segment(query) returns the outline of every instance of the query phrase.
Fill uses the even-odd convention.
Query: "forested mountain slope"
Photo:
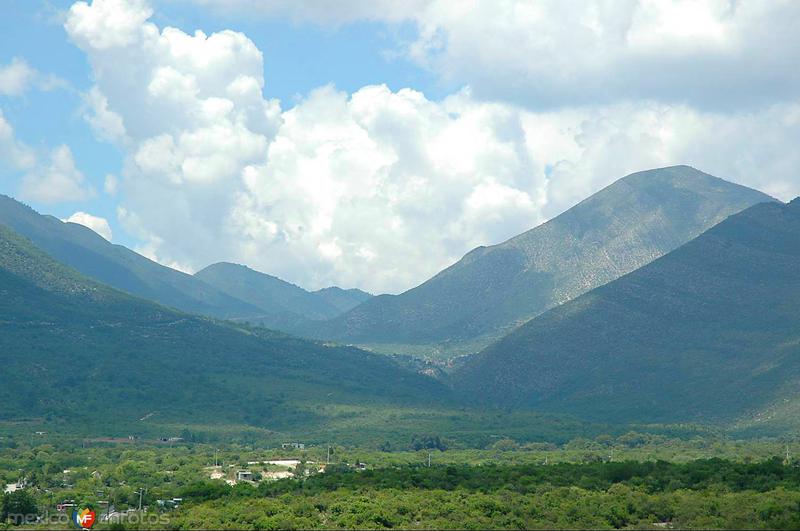
[[[447,389],[432,379],[403,370],[385,357],[350,348],[332,348],[262,329],[236,326],[182,313],[131,296],[91,280],[57,262],[7,227],[0,226],[0,365],[3,369],[0,390],[0,419],[39,418],[99,422],[133,421],[150,416],[166,422],[244,423],[269,428],[304,425],[315,421],[315,406],[321,404],[428,404],[447,400]]]
[[[509,407],[525,407],[576,414],[593,419],[656,422],[732,420],[746,414],[756,414],[779,403],[796,402],[800,392],[800,199],[789,204],[763,203],[731,217],[680,248],[638,270],[541,315],[481,352],[453,377],[460,392],[471,400]]]
[[[77,270],[86,276],[131,294],[152,300],[183,311],[222,318],[237,317],[258,314],[259,309],[232,297],[185,273],[163,266],[124,247],[110,243],[91,230],[79,224],[63,222],[55,217],[43,215],[9,197],[0,195],[0,222],[26,238],[57,260]]]
[[[256,271],[244,265],[221,262],[209,266],[197,272],[194,276],[224,293],[258,308],[261,312],[257,319],[249,319],[272,324],[286,320],[322,320],[334,317],[354,307],[371,296],[357,289],[347,290],[335,287],[312,292],[273,276]]]

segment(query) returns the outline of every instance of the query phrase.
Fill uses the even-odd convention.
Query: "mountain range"
[[[773,202],[756,205],[723,221],[694,240],[650,264],[564,304],[532,320],[472,358],[452,377],[463,396],[498,406],[530,408],[579,414],[582,418],[642,422],[706,422],[733,421],[748,415],[755,417],[778,404],[797,403],[800,396],[800,198],[787,205]]]
[[[185,312],[225,319],[237,319],[258,322],[275,320],[275,316],[283,316],[287,322],[330,318],[349,309],[370,296],[359,290],[344,290],[334,287],[312,293],[276,278],[229,264],[214,264],[194,276],[166,267],[122,246],[112,244],[87,227],[73,223],[66,223],[52,216],[43,215],[9,197],[0,195],[0,222],[30,240],[38,247],[59,261],[98,281],[123,291]],[[254,276],[258,285],[255,293],[239,288],[253,282]]]
[[[425,357],[443,357],[477,351],[537,315],[634,270],[675,249],[731,215],[757,203],[774,200],[763,193],[719,179],[687,166],[675,166],[636,173],[623,178],[551,220],[501,244],[474,249],[459,261],[422,284],[399,295],[381,295],[370,299],[351,310],[324,323],[314,323],[304,331],[306,335],[349,343],[368,345],[373,349],[417,353]]]
[[[122,292],[92,280],[58,262],[7,227],[0,225],[0,364],[3,369],[3,384],[0,388],[0,420],[39,417],[70,422],[81,420],[93,423],[97,431],[117,420],[131,423],[154,417],[160,422],[246,423],[271,429],[312,422],[319,404],[439,404],[450,393],[438,381],[404,370],[384,356],[345,347],[328,347],[272,331],[186,314]]]
[[[369,293],[356,289],[345,290],[337,287],[331,287],[312,292],[273,276],[256,271],[243,265],[221,262],[209,266],[195,273],[195,277],[224,293],[261,310],[261,314],[242,316],[253,322],[279,328],[292,328],[308,321],[329,319],[349,310],[371,297]]]
[[[786,205],[760,192],[724,181],[684,165],[630,174],[548,222],[496,246],[478,248],[422,285],[399,295],[378,295],[333,287],[313,292],[242,265],[221,262],[190,275],[162,266],[79,225],[44,216],[5,196],[0,196],[0,363],[4,367],[0,420],[30,417],[134,421],[154,415],[164,422],[230,422],[276,429],[317,422],[321,404],[429,408],[463,406],[472,411],[537,410],[602,422],[758,422],[780,414],[789,419],[800,409],[800,303],[800,200]],[[331,343],[367,345],[370,349],[432,357],[468,353],[450,372],[400,356],[389,357]]]

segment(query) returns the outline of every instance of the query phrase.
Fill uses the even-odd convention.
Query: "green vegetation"
[[[271,449],[262,443],[217,445],[177,442],[172,446],[139,441],[124,443],[87,442],[61,435],[42,435],[35,438],[0,435],[0,482],[23,482],[24,488],[2,498],[5,514],[34,514],[52,519],[56,505],[74,500],[77,505],[95,507],[100,518],[109,511],[126,514],[118,524],[101,520],[96,528],[169,528],[173,529],[222,528],[587,528],[796,528],[800,522],[800,466],[783,460],[786,444],[778,440],[737,441],[696,437],[686,440],[644,433],[629,433],[614,437],[605,435],[592,439],[576,439],[560,445],[549,443],[521,444],[505,438],[484,449],[410,450],[419,440],[409,440],[401,451],[387,452],[338,445],[295,449]],[[310,470],[299,478],[268,481],[259,471],[277,468],[260,462],[294,458],[302,464],[294,470]],[[253,471],[261,483],[229,486],[222,480],[241,470]],[[323,473],[316,472],[329,457],[331,462]],[[795,441],[787,447],[794,454],[800,450]],[[149,520],[137,513],[140,504]],[[222,472],[220,479],[210,479],[212,474]],[[365,462],[361,471],[354,466]]]
[[[112,244],[88,228],[74,223],[64,223],[55,217],[42,215],[9,197],[0,195],[0,224],[4,224],[31,241],[40,249],[62,263],[97,281],[134,295],[146,298],[183,311],[223,318],[247,315],[256,315],[261,312],[256,308],[227,295],[192,276],[156,263],[124,247]]]
[[[173,422],[230,425],[243,424],[271,432],[318,427],[327,419],[318,408],[366,404],[376,407],[429,407],[435,403],[448,403],[448,389],[434,380],[403,369],[386,357],[346,347],[328,347],[264,329],[219,322],[179,313],[94,282],[55,261],[6,227],[0,227],[0,362],[3,368],[0,419],[9,422],[27,419],[54,425],[61,423],[74,430],[93,429],[96,435],[125,436]]]
[[[481,447],[508,436],[522,442],[549,441],[560,443],[577,437],[624,433],[627,427],[589,424],[567,416],[542,415],[534,412],[464,409],[454,402],[443,384],[400,367],[388,358],[345,347],[328,347],[266,330],[185,315],[128,295],[89,280],[53,260],[8,229],[0,228],[0,352],[5,384],[0,389],[0,428],[16,431],[66,432],[94,437],[140,437],[175,436],[188,430],[193,441],[237,441],[297,439],[320,444],[331,441],[371,448],[404,448],[410,437],[437,437],[448,447]]]
[[[0,195],[0,222],[33,242],[36,246],[64,264],[95,280],[120,290],[183,311],[218,318],[263,322],[293,327],[297,320],[330,318],[350,309],[371,296],[357,289],[345,290],[333,287],[311,293],[274,277],[247,270],[251,274],[242,276],[244,267],[231,264],[215,264],[193,276],[158,264],[124,247],[112,244],[85,227],[71,223],[64,223],[54,217],[41,215],[11,198]]]
[[[0,502],[0,524],[8,521],[11,516],[21,514],[25,515],[38,513],[38,509],[34,498],[28,490],[18,490],[13,492],[4,493]]]
[[[371,296],[361,290],[345,290],[334,288],[311,292],[273,276],[255,271],[243,265],[222,262],[211,265],[195,273],[195,277],[229,295],[260,309],[261,315],[243,317],[272,327],[283,324],[284,328],[305,320],[321,320],[334,317],[354,307]]]
[[[797,415],[774,416],[775,403],[784,411],[797,411],[795,383],[800,374],[800,199],[789,204],[763,203],[733,216],[677,250],[640,269],[530,321],[471,360],[452,379],[465,395],[493,404],[563,412],[606,421],[671,422],[711,422],[738,421],[737,428],[776,434],[798,425]]]
[[[619,277],[682,245],[732,214],[758,203],[773,200],[763,193],[721,180],[686,166],[678,166],[637,173],[624,178],[548,222],[498,245],[476,248],[456,263],[421,285],[397,296],[382,295],[371,299],[325,324],[312,326],[308,332],[317,338],[369,345],[371,349],[383,352],[380,343],[390,343],[395,352],[441,359],[478,351],[525,321],[563,302]]]
[[[0,527],[64,527],[71,507],[93,507],[101,519],[95,528],[684,528],[800,528],[800,469],[792,458],[800,449],[792,438],[731,440],[734,433],[752,436],[796,415],[798,404],[788,387],[799,375],[797,321],[800,284],[796,266],[800,251],[800,203],[759,205],[733,217],[664,258],[534,320],[450,376],[437,365],[303,340],[262,328],[184,314],[100,284],[59,263],[12,230],[0,224],[0,363],[4,369],[0,397],[0,483],[7,490],[0,501]],[[679,167],[631,177],[614,186],[632,187],[645,198],[666,186],[679,196],[670,207],[686,213],[666,232],[677,238],[729,208],[728,202],[700,199],[705,193],[745,201],[755,194]],[[561,218],[592,242],[617,194],[613,186],[593,208],[601,211],[591,224],[573,213]],[[506,245],[465,257],[482,266],[517,264]],[[58,237],[47,245],[94,265],[101,263]],[[626,255],[664,252],[628,234]],[[520,314],[517,298],[498,298],[498,319]],[[481,341],[481,327],[469,328],[453,349]],[[346,305],[351,294],[327,289],[327,300]],[[47,243],[47,220],[22,216],[39,224],[34,232]],[[642,420],[715,422],[711,424],[636,424]],[[435,374],[458,385],[458,393],[420,372]],[[457,331],[472,318],[467,307],[464,320],[442,326]],[[543,406],[558,414],[538,413],[518,406]],[[741,416],[754,405],[767,412],[762,416]],[[514,252],[538,257],[530,245]],[[490,406],[463,407],[487,398]],[[569,412],[598,419],[587,423]],[[604,252],[620,242],[611,236]],[[665,229],[643,224],[644,232]]]
[[[423,528],[623,528],[663,524],[677,527],[776,528],[795,529],[800,523],[800,467],[785,467],[777,458],[763,463],[738,464],[720,460],[703,460],[676,466],[665,462],[638,463],[632,462],[542,466],[464,466],[410,467],[362,471],[332,470],[303,481],[286,480],[247,490],[223,490],[195,485],[184,491],[189,499],[195,497],[203,502],[178,513],[170,523],[179,528],[209,527],[272,528]]]
[[[235,498],[208,502],[182,510],[170,520],[170,525],[180,529],[212,528],[257,529],[362,528],[461,529],[575,529],[667,528],[734,529],[796,529],[800,522],[797,515],[800,493],[781,489],[764,493],[719,493],[712,491],[679,491],[651,494],[622,485],[615,485],[604,491],[592,491],[578,487],[543,487],[532,493],[521,494],[509,490],[492,493],[435,489],[394,489],[351,491],[346,489],[312,495],[287,495],[263,498]]]
[[[0,227],[0,358],[4,371],[4,384],[0,389],[0,428],[16,432],[48,431],[111,438],[175,436],[187,431],[195,442],[301,439],[318,445],[334,440],[344,444],[373,448],[405,448],[410,438],[438,437],[446,447],[483,447],[504,436],[525,442],[546,440],[561,443],[581,435],[620,434],[627,428],[585,423],[567,416],[542,415],[534,412],[464,409],[455,404],[445,386],[430,378],[403,369],[388,358],[345,347],[328,347],[266,330],[185,315],[130,296],[90,280],[56,262],[7,228]]]

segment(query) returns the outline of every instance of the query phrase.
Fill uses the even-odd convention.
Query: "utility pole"
[[[787,441],[785,449],[785,464],[788,465],[790,464],[790,458],[789,445]]]
[[[327,447],[327,451],[326,464],[330,464],[330,456],[331,450],[330,443]]]
[[[428,452],[428,466],[430,469],[431,465],[431,454],[432,453]]]
[[[218,449],[215,448],[214,455],[214,463],[215,467],[218,466],[217,454],[218,450]]]

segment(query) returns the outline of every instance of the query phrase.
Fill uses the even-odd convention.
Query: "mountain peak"
[[[409,350],[444,351],[454,354],[474,352],[517,326],[551,308],[632,271],[679,247],[726,218],[755,204],[775,200],[761,192],[720,179],[684,164],[634,173],[624,177],[547,222],[497,245],[473,249],[458,262],[419,286],[399,295],[374,298],[312,332],[317,337],[373,345],[379,343],[410,345]]]
[[[800,371],[800,358],[796,357],[798,316],[800,312],[800,270],[796,267],[800,251],[800,217],[793,214],[800,206],[775,202],[755,205],[728,218],[686,244],[647,265],[534,318],[472,358],[453,380],[466,394],[504,405],[520,405],[567,412],[596,419],[647,422],[699,421],[704,417],[729,418],[766,407],[796,382]]]
[[[209,265],[196,272],[194,276],[201,277],[210,273],[234,272],[237,271],[245,273],[248,272],[266,276],[271,278],[278,279],[278,277],[257,271],[244,264],[235,263],[235,262],[220,261]]]
[[[723,179],[704,172],[688,165],[676,165],[640,171],[628,175],[611,184],[605,190],[615,190],[622,185],[632,186],[642,191],[659,192],[662,186],[668,186],[680,189],[688,190],[703,194],[735,194],[737,190],[742,193],[762,195],[763,201],[774,201],[775,199],[759,191]]]
[[[195,277],[236,298],[247,302],[261,309],[262,315],[258,316],[263,324],[290,331],[306,320],[320,320],[334,317],[354,307],[370,296],[357,290],[343,290],[337,286],[314,292],[310,292],[296,285],[271,275],[257,271],[245,265],[226,262],[217,262],[195,273]]]

